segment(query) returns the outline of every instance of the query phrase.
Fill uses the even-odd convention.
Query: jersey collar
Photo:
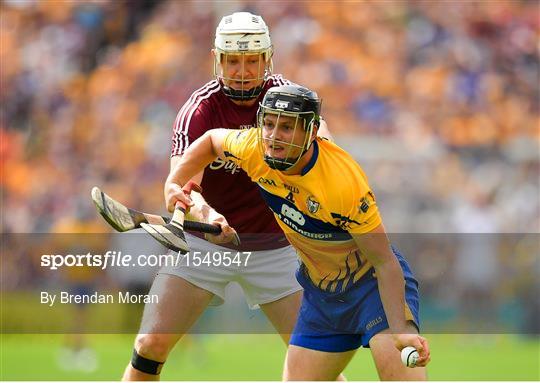
[[[319,151],[317,140],[316,138],[313,142],[313,154],[310,160],[302,170],[301,172],[301,176],[303,176],[307,174],[314,166],[316,162],[318,157]]]

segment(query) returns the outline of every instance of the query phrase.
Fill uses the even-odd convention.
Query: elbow
[[[205,142],[207,142],[209,147],[207,151],[212,159],[208,162],[211,162],[222,155],[222,148],[224,139],[223,138],[223,132],[227,130],[224,129],[213,129],[208,131],[204,134],[205,138]]]
[[[373,263],[372,264],[377,273],[388,273],[392,275],[403,275],[403,272],[401,266],[398,261],[396,257],[392,256],[385,257],[377,257],[378,261]]]

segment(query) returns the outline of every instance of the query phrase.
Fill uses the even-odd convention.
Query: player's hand
[[[396,348],[401,351],[404,347],[410,346],[414,347],[418,351],[419,357],[416,363],[416,367],[425,367],[430,361],[430,354],[429,345],[427,339],[423,337],[418,334],[394,334],[394,340]]]
[[[213,225],[217,225],[221,227],[222,233],[218,235],[205,234],[205,238],[210,242],[217,244],[230,243],[228,242],[236,243],[238,237],[235,229],[230,226],[224,216],[218,213],[214,209],[210,209],[208,217],[208,223]]]
[[[188,195],[183,191],[181,186],[175,183],[167,183],[164,190],[166,206],[169,212],[173,212],[175,208],[177,202],[183,202],[188,208],[194,205],[194,204],[189,195]]]

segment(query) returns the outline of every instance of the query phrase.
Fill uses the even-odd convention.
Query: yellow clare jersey
[[[299,175],[287,175],[279,171],[271,169],[265,162],[258,140],[258,128],[243,130],[232,130],[225,138],[223,149],[227,159],[236,162],[259,186],[263,196],[289,241],[296,249],[313,283],[322,289],[331,292],[344,290],[355,282],[371,268],[354,241],[353,235],[370,232],[381,224],[381,218],[373,195],[364,172],[350,155],[332,142],[318,137],[313,144],[314,150],[311,160]]]

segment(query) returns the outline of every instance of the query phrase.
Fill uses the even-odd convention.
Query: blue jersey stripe
[[[273,194],[267,191],[259,185],[259,189],[263,197],[270,208],[278,217],[281,221],[296,232],[307,238],[329,241],[344,241],[352,239],[351,235],[347,231],[342,229],[338,226],[317,219],[304,214],[292,203],[286,199]]]

